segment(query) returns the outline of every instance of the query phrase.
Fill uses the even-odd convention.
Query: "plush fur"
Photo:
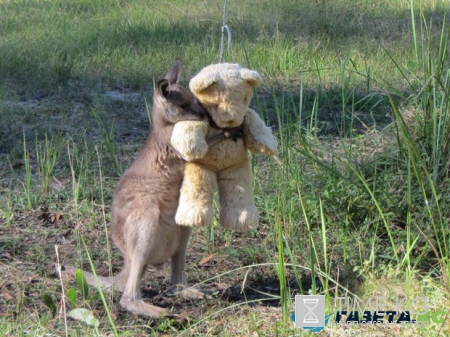
[[[185,226],[211,226],[213,218],[212,204],[214,193],[218,188],[220,208],[220,222],[222,226],[242,232],[256,228],[258,224],[258,215],[253,199],[252,174],[247,150],[272,156],[276,155],[276,143],[270,128],[266,126],[257,113],[249,107],[254,88],[261,83],[261,76],[255,71],[244,68],[237,64],[220,63],[207,66],[190,81],[190,89],[210,114],[212,121],[184,121],[176,123],[172,134],[171,143],[187,162],[185,166],[184,175],[176,218],[177,224]],[[209,149],[205,139],[213,137],[227,128],[241,127],[243,131],[243,139],[227,139]]]

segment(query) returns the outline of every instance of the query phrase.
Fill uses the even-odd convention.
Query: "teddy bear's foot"
[[[176,223],[179,225],[192,227],[207,226],[211,226],[213,221],[213,212],[211,206],[202,206],[186,204],[182,205],[180,204],[177,211],[175,218]]]
[[[223,227],[241,232],[245,232],[251,230],[256,229],[258,225],[258,214],[255,206],[254,205],[244,208],[238,208],[222,207],[220,210],[220,222]]]

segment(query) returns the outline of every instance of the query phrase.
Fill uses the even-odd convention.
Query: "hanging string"
[[[225,31],[227,34],[228,39],[227,42],[227,51],[229,51],[231,43],[231,31],[227,24],[227,0],[224,0],[224,4],[223,13],[224,13],[223,18],[223,24],[221,30],[221,37],[220,52],[219,63],[222,63],[223,61],[224,46],[225,42],[224,38],[225,36]]]

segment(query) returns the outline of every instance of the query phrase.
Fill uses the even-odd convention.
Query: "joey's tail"
[[[116,289],[114,290],[123,291],[124,284],[126,279],[126,270],[124,269],[118,274],[113,277],[109,277],[99,276],[95,277],[93,273],[85,271],[82,271],[87,283],[91,286],[96,287],[98,286],[97,279],[102,289],[109,290]],[[74,277],[76,276],[76,272],[79,268],[71,266],[66,265],[61,268],[62,272]]]

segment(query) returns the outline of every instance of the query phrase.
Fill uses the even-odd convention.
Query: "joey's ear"
[[[181,58],[176,58],[173,66],[165,76],[164,78],[167,79],[170,84],[173,84],[178,83],[179,80],[181,75],[182,69],[182,62]]]
[[[262,83],[262,79],[260,75],[255,71],[244,68],[240,70],[240,74],[242,78],[243,79],[253,87],[257,87],[258,86]]]
[[[157,82],[157,89],[158,91],[162,96],[167,98],[167,96],[169,92],[169,88],[170,84],[168,79],[162,79]]]

